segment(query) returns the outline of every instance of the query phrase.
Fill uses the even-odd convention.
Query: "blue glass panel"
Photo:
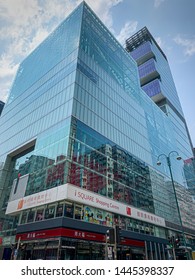
[[[157,71],[155,64],[155,60],[153,59],[151,59],[149,60],[143,64],[139,66],[139,72],[140,78],[142,78],[152,73],[153,72]]]
[[[162,89],[161,91],[161,87],[159,79],[156,79],[151,82],[143,86],[142,85],[142,89],[147,93],[147,95],[151,97],[156,95],[160,93],[161,93]]]
[[[139,59],[147,54],[151,53],[152,51],[150,42],[146,42],[131,52],[131,56],[136,60]]]

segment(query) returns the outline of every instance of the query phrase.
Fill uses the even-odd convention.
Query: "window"
[[[28,214],[27,224],[28,223],[35,221],[34,220],[35,214],[35,210],[30,210]]]
[[[74,207],[73,209],[73,203],[67,202],[65,203],[64,214],[65,216],[71,218],[73,218],[73,211]]]
[[[55,205],[48,205],[48,206],[45,210],[45,219],[49,219],[54,218],[55,212]]]
[[[27,215],[27,213],[29,212],[26,211],[22,212],[22,214],[20,224],[25,224],[26,223]]]
[[[63,211],[64,205],[63,203],[59,203],[57,206],[56,215],[56,217],[61,217],[63,215]]]
[[[39,208],[41,209],[37,209],[37,211],[35,221],[38,221],[43,220],[44,216],[44,208]]]
[[[80,219],[78,220],[82,219],[83,208],[82,205],[77,205],[76,203],[75,208],[75,219]]]

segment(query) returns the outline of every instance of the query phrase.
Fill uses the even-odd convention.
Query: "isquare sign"
[[[133,218],[144,221],[161,226],[165,226],[165,219],[156,215],[142,210],[125,204],[106,197],[78,187],[74,185],[70,184],[65,184],[60,186],[44,191],[31,195],[23,197],[19,199],[9,202],[7,207],[6,214],[15,214],[22,210],[24,210],[55,202],[57,201],[61,201],[66,199],[77,202],[110,212]]]

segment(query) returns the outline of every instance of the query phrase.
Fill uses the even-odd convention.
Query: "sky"
[[[169,63],[186,120],[189,129],[193,144],[195,146],[195,0],[85,0],[88,4],[105,24],[123,46],[126,39],[146,25],[168,58]],[[6,102],[13,80],[20,62],[54,30],[82,0],[0,0],[0,100]]]

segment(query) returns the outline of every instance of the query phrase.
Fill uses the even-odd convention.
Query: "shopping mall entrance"
[[[29,260],[30,259],[35,260],[39,259],[48,260],[58,260],[56,259],[65,260],[101,260],[105,258],[105,247],[103,244],[91,242],[87,241],[62,239],[62,240],[59,239],[54,241],[36,241],[26,243],[22,243],[23,249],[21,248],[17,259],[25,259]]]
[[[35,240],[31,242],[27,242],[21,243],[20,248],[17,259],[32,260],[58,260],[56,259],[63,260],[102,260],[106,259],[106,247],[105,243],[101,243],[90,241],[79,240],[64,238],[59,238],[54,240],[40,240],[42,241]],[[140,260],[145,258],[145,253],[143,247],[138,247],[118,246],[117,251],[117,259],[122,260]],[[113,246],[112,249],[113,252]]]
[[[120,260],[144,260],[145,258],[145,252],[144,248],[140,247],[141,248],[137,247],[132,247],[120,246],[119,248],[118,246],[117,253],[117,259]]]
[[[103,244],[86,241],[72,241],[65,239],[64,238],[61,242],[61,246],[59,255],[59,259],[64,260],[89,260],[100,260],[105,258],[105,247]]]

